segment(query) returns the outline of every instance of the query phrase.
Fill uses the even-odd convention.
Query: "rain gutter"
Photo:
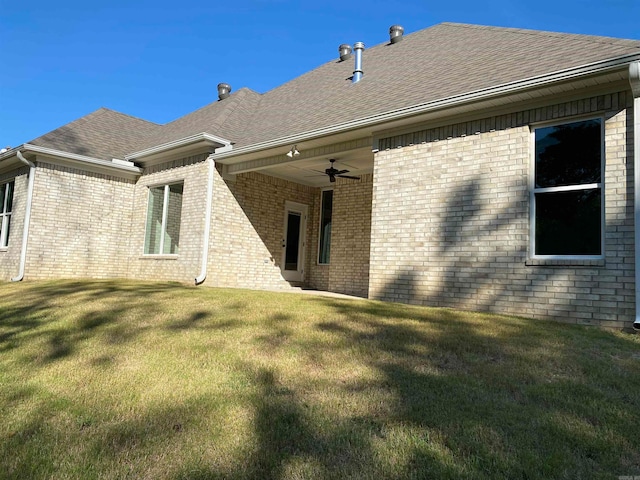
[[[636,330],[640,330],[640,60],[629,64],[629,80],[633,96],[633,139],[634,143],[633,152],[634,178],[634,222],[635,266],[635,316],[633,327]]]
[[[25,158],[19,149],[16,153],[18,159],[23,163],[29,167],[28,181],[28,185],[25,215],[23,227],[23,231],[21,251],[19,263],[19,270],[18,275],[10,279],[13,282],[18,282],[23,280],[25,271],[27,247],[30,222],[34,185],[36,167],[35,163],[30,161]]]

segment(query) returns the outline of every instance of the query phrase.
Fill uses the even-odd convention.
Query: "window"
[[[14,185],[14,181],[11,182],[0,184],[0,248],[4,248],[8,246],[12,209]]]
[[[532,251],[534,256],[594,258],[603,256],[603,185],[602,181],[603,149],[603,123],[601,118],[534,129],[534,187],[532,191]]]
[[[329,264],[330,256],[331,233],[332,211],[333,190],[326,190],[321,192],[321,203],[320,226],[319,251],[318,262],[320,264]]]
[[[144,254],[178,254],[183,190],[183,183],[149,188],[149,192],[144,249]]]

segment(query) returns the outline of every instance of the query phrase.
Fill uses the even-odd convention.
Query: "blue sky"
[[[158,123],[166,123],[217,99],[216,86],[221,82],[230,83],[234,91],[244,86],[263,93],[303,73],[337,57],[338,44],[362,41],[369,47],[387,41],[389,26],[400,23],[408,33],[445,21],[578,33],[640,39],[640,1],[545,0],[512,2],[501,0],[438,2],[416,1],[295,1],[239,0],[232,1],[100,0],[80,1],[0,0],[0,137],[0,147],[17,146],[103,106]]]

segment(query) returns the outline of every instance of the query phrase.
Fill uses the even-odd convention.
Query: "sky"
[[[0,0],[0,147],[20,145],[93,111],[105,107],[161,124],[169,122],[216,100],[218,82],[230,83],[234,92],[243,86],[264,93],[324,63],[338,58],[338,45],[361,41],[370,46],[387,42],[389,26],[401,24],[407,34],[445,21],[607,36],[640,40],[640,0],[564,0],[512,1],[500,0],[435,2],[423,0],[324,1],[246,0],[215,1],[119,0]]]

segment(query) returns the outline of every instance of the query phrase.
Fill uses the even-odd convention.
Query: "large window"
[[[332,212],[333,190],[322,191],[321,202],[320,234],[319,243],[319,249],[318,264],[329,264],[330,254],[331,234]]]
[[[144,249],[144,254],[178,254],[183,190],[183,183],[149,188],[149,192]]]
[[[537,128],[533,132],[535,145],[534,162],[534,187],[532,193],[532,251],[537,257],[585,258],[602,256],[603,193],[602,167],[603,163],[603,124],[600,118]]]
[[[0,184],[0,248],[4,248],[8,246],[12,209],[14,185],[14,181],[11,182]]]

